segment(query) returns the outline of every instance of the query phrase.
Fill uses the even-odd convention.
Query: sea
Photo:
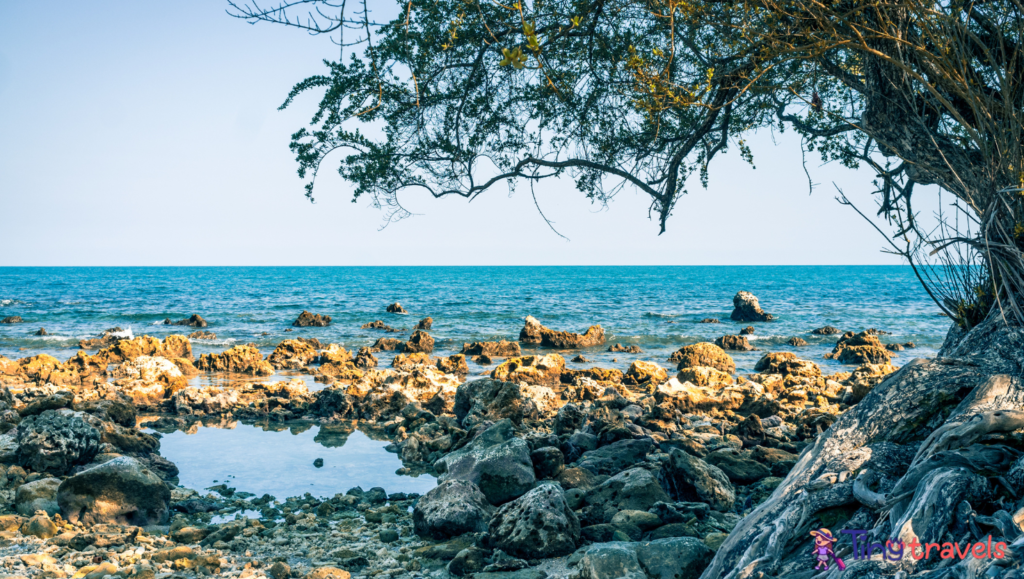
[[[833,348],[838,336],[815,336],[810,331],[829,324],[844,331],[883,330],[882,341],[916,346],[895,354],[894,363],[935,355],[951,323],[930,299],[908,266],[819,266],[550,267],[0,267],[0,317],[21,316],[24,324],[0,324],[0,354],[12,359],[47,353],[66,360],[77,352],[79,339],[97,337],[112,327],[157,337],[193,332],[192,328],[162,324],[165,319],[178,320],[199,313],[217,339],[192,341],[195,355],[253,343],[268,355],[281,340],[302,336],[355,349],[372,344],[379,336],[406,338],[419,319],[431,317],[436,356],[460,352],[464,343],[483,340],[516,339],[529,314],[551,329],[580,332],[597,323],[604,328],[608,343],[578,352],[592,362],[568,364],[573,367],[597,366],[626,368],[636,358],[666,363],[670,353],[682,346],[734,333],[751,324],[756,330],[747,338],[758,352],[733,353],[739,372],[750,372],[764,351],[793,351],[831,371],[845,368],[822,356]],[[741,290],[752,292],[776,321],[750,324],[730,321],[734,295]],[[303,310],[331,316],[329,327],[292,328],[292,323]],[[359,327],[377,319],[404,331],[394,334]],[[639,355],[607,352],[610,344],[638,345],[644,351]],[[386,314],[386,305],[401,302],[408,315]],[[786,343],[792,336],[804,339],[810,345],[796,348]],[[698,323],[705,318],[719,318],[720,324]],[[33,335],[45,327],[47,336]]]

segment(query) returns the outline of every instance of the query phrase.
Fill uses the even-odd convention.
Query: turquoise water
[[[883,342],[915,342],[919,348],[899,353],[894,360],[899,365],[913,357],[934,355],[949,326],[906,266],[743,267],[232,267],[130,268],[0,268],[0,317],[20,315],[27,323],[0,326],[0,355],[18,358],[46,352],[63,359],[74,355],[79,338],[94,337],[113,325],[161,338],[172,333],[190,333],[192,328],[160,325],[165,318],[180,319],[197,312],[208,320],[217,340],[192,342],[196,354],[222,350],[235,344],[255,343],[267,354],[282,340],[302,335],[355,348],[370,344],[379,336],[402,336],[359,327],[378,318],[392,326],[411,329],[421,317],[432,316],[437,355],[458,352],[465,341],[517,338],[525,316],[532,315],[554,329],[580,331],[592,324],[602,324],[611,343],[638,344],[645,352],[640,355],[607,353],[607,345],[584,352],[585,356],[604,366],[623,368],[636,357],[663,362],[679,346],[738,332],[742,325],[728,321],[735,292],[750,290],[779,321],[757,324],[751,342],[762,350],[791,350],[826,366],[838,366],[821,358],[835,343],[835,336],[813,337],[808,331],[827,324],[856,332],[871,327],[892,332]],[[303,309],[332,316],[330,327],[286,330]],[[740,371],[750,371],[760,353],[735,354]],[[401,301],[410,316],[386,314],[385,305]],[[784,342],[797,335],[811,344],[795,350]],[[720,318],[723,324],[696,324],[706,316]],[[52,335],[32,336],[42,326]]]

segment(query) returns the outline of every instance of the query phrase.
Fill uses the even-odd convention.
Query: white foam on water
[[[129,340],[134,339],[134,335],[130,325],[126,329],[119,332],[112,332],[108,334],[109,336],[121,339],[127,339]]]

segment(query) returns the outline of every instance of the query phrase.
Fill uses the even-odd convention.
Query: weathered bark
[[[822,509],[842,506],[856,512],[852,518],[871,534],[872,543],[915,536],[934,541],[962,528],[964,518],[974,520],[969,502],[987,499],[991,490],[985,475],[1017,457],[1017,450],[1001,445],[981,445],[976,443],[1024,427],[1024,384],[1019,377],[1024,366],[1024,331],[987,322],[966,334],[952,331],[938,358],[930,360],[916,359],[875,387],[867,397],[840,417],[815,443],[804,450],[794,468],[771,496],[736,526],[700,579],[738,579],[783,575],[790,579],[806,579],[818,573],[811,569],[809,532]],[[848,560],[843,578],[914,571],[916,561],[908,556],[899,565],[875,560]],[[974,576],[988,566],[970,559],[950,567],[958,577]],[[840,573],[834,567],[828,574]]]

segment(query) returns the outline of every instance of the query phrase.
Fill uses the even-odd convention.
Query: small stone
[[[273,579],[285,579],[290,576],[291,570],[290,568],[285,562],[278,561],[271,566],[267,573]]]
[[[631,542],[632,540],[624,531],[620,530],[615,530],[612,535],[612,540],[622,542]]]
[[[384,543],[391,543],[395,542],[399,540],[399,534],[396,530],[392,529],[382,529],[378,534],[379,539]]]
[[[22,525],[20,530],[23,535],[30,535],[38,537],[42,539],[48,539],[56,536],[59,530],[57,526],[44,511],[39,511],[36,515],[32,517]]]
[[[324,462],[323,458],[316,458],[313,463],[313,466],[317,468],[322,468],[324,464]]]

